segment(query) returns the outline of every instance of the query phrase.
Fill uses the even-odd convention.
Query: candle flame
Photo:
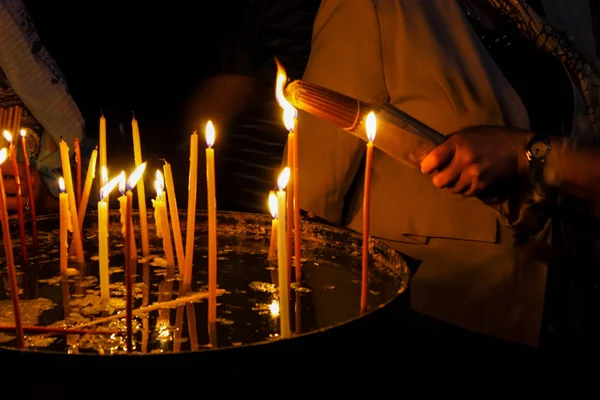
[[[290,175],[290,169],[289,167],[285,167],[279,176],[277,181],[279,189],[280,190],[284,190],[286,187],[289,181]]]
[[[21,129],[20,131],[20,135],[23,139],[26,135],[26,131],[25,129]]]
[[[285,69],[277,59],[275,59],[277,66],[277,73],[275,89],[275,94],[277,101],[281,107],[284,111],[283,115],[284,123],[289,132],[292,130],[294,121],[297,115],[297,111],[285,98],[283,91],[284,87],[287,82],[287,75]]]
[[[122,195],[124,195],[126,191],[126,185],[127,181],[126,176],[124,171],[122,171],[119,175],[118,177],[119,181],[119,190]]]
[[[119,185],[122,180],[121,174],[108,182],[100,189],[100,200],[104,200],[117,185]]]
[[[106,185],[108,182],[108,174],[107,169],[105,165],[102,165],[101,168],[101,181],[102,185]]]
[[[369,142],[373,142],[376,136],[377,122],[375,114],[372,110],[367,116],[366,119],[366,127],[367,137]]]
[[[4,130],[3,133],[5,139],[10,143],[12,143],[12,135],[8,130]]]
[[[205,131],[206,142],[208,147],[212,147],[214,145],[215,139],[215,130],[212,121],[208,120]]]
[[[61,193],[64,193],[65,191],[65,183],[63,177],[59,177],[58,181],[58,185]]]
[[[6,162],[7,156],[7,150],[6,148],[2,148],[0,151],[0,165],[4,163],[5,160]]]
[[[271,304],[269,305],[269,309],[272,317],[276,317],[279,316],[280,310],[280,308],[278,300],[273,300]]]
[[[162,196],[162,195],[164,191],[164,179],[162,174],[160,170],[158,168],[156,172],[155,188],[158,196]]]
[[[284,109],[283,117],[284,123],[285,126],[288,131],[293,131],[295,122],[296,116],[297,115],[295,109],[291,109],[285,108],[287,109]]]
[[[130,190],[134,188],[141,177],[142,177],[146,167],[146,162],[140,164],[129,177],[127,182],[127,186],[128,190]]]
[[[276,194],[272,191],[270,191],[268,200],[269,208],[271,214],[273,219],[277,219],[278,217],[278,200]]]

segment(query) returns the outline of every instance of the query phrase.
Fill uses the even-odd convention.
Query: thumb
[[[422,160],[421,165],[421,171],[425,174],[429,174],[434,171],[439,169],[449,162],[452,158],[454,154],[454,147],[451,140],[447,140],[435,148]]]

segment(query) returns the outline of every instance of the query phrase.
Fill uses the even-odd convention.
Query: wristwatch
[[[529,142],[526,148],[526,154],[530,164],[530,179],[532,184],[543,183],[543,169],[546,159],[551,148],[549,141],[546,135],[540,134],[535,134]]]

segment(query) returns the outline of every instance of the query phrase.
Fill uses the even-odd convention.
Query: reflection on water
[[[267,261],[271,226],[269,217],[249,214],[221,213],[219,219],[218,287],[223,290],[217,299],[217,324],[208,324],[207,298],[190,303],[162,305],[179,297],[180,279],[177,268],[168,268],[162,254],[162,240],[155,237],[153,225],[150,230],[152,256],[147,259],[139,259],[133,288],[134,310],[159,303],[151,312],[137,312],[133,317],[134,352],[147,353],[175,352],[244,345],[278,338],[280,323],[277,274],[277,267]],[[58,278],[57,219],[49,218],[39,222],[41,253],[30,266],[19,268],[22,305],[25,325],[72,327],[87,323],[92,329],[118,330],[123,334],[92,335],[36,335],[27,337],[30,350],[73,353],[113,354],[125,352],[125,295],[122,237],[117,215],[111,215],[110,300],[107,305],[100,301],[96,230],[93,217],[89,217],[84,242],[87,263],[83,265],[70,264],[69,278]],[[290,329],[297,335],[329,327],[359,317],[360,285],[360,238],[313,222],[304,222],[302,263],[303,282],[293,284],[290,299]],[[387,255],[385,251],[379,251],[370,281],[369,309],[374,309],[392,300],[406,285],[405,264],[397,259],[391,259],[392,267],[380,264]],[[205,216],[199,215],[198,219],[191,294],[205,292],[207,281],[207,244]],[[3,289],[0,293],[0,325],[12,325],[12,310],[5,272],[1,276]],[[0,342],[4,346],[14,347],[14,337],[8,333],[0,333]],[[105,318],[102,323],[92,324],[101,318]]]

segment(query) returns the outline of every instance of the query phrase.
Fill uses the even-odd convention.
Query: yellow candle
[[[270,212],[272,216],[272,226],[268,259],[269,261],[276,260],[277,250],[277,240],[278,218],[277,210],[278,206],[278,200],[276,195],[272,190],[269,195],[269,200],[268,200]]]
[[[24,334],[21,316],[20,306],[19,291],[16,275],[16,271],[14,263],[14,258],[10,230],[9,219],[6,204],[6,198],[3,175],[0,172],[0,220],[2,228],[2,232],[7,269],[9,277],[12,303],[13,307],[13,312],[15,323],[18,348],[24,349]],[[4,163],[8,157],[8,153],[6,148],[0,149],[0,166]]]
[[[146,202],[144,182],[142,178],[137,184],[138,203],[141,233],[142,253],[145,258],[149,255],[149,243],[148,230],[147,217]],[[132,122],[133,148],[134,148],[134,159],[136,168],[142,164],[142,156],[140,138],[139,129],[137,120],[133,117]]]
[[[106,180],[104,180],[104,176],[102,176],[102,170],[106,170],[108,174],[107,157],[107,151],[106,128],[106,120],[103,114],[101,114],[100,122],[99,127],[99,143],[98,147],[99,151],[98,158],[99,156],[99,165],[101,173],[101,182],[100,187],[104,186],[108,181],[108,176],[106,176]],[[108,197],[106,198],[107,208],[107,214],[108,212],[110,202]]]
[[[173,235],[178,265],[180,274],[183,275],[185,264],[185,255],[184,251],[180,225],[179,212],[177,204],[171,167],[166,161],[163,167],[166,188],[168,199],[168,206],[171,218],[171,222],[173,226]]]
[[[195,231],[196,209],[197,177],[198,159],[198,137],[197,132],[194,131],[190,138],[190,165],[188,191],[188,207],[187,216],[186,239],[185,267],[183,281],[184,289],[184,293],[190,290],[191,286],[193,259]]]
[[[133,240],[129,239],[133,236],[132,211],[132,191],[138,182],[141,182],[146,165],[147,164],[142,162],[130,176],[127,181],[125,198],[126,196],[125,219],[126,226],[125,233],[125,240],[126,266],[125,270],[126,296],[126,326],[127,330],[126,341],[127,351],[131,352],[133,348],[132,344],[133,338],[132,320],[133,300],[133,283],[134,268],[136,267],[137,259],[132,253],[132,249],[131,244]]]
[[[157,194],[156,199],[152,201],[155,211],[155,220],[157,236],[162,238],[163,242],[163,247],[168,266],[171,269],[175,266],[175,260],[169,224],[166,206],[164,187],[164,180],[161,172],[157,169],[156,176],[155,187]]]
[[[67,276],[68,260],[68,231],[72,231],[72,220],[70,215],[68,194],[65,191],[65,184],[64,180],[61,176],[58,182],[60,190],[59,199],[59,219],[60,217],[59,226],[59,245],[60,267],[60,276]]]
[[[92,185],[95,177],[95,173],[97,157],[98,153],[97,149],[94,149],[91,154],[87,172],[80,204],[79,203],[78,216],[80,230],[83,230],[83,225],[85,217]]]
[[[106,119],[102,114],[100,119],[99,138],[99,150],[100,168],[104,167],[107,168],[107,155],[106,132]]]
[[[280,321],[281,337],[285,338],[290,336],[289,301],[289,293],[286,243],[286,194],[285,189],[289,180],[290,174],[290,168],[286,167],[279,176],[278,181],[278,185],[279,189],[277,193],[278,205],[278,220],[282,222],[279,225],[277,240],[278,262],[279,303],[280,311]]]
[[[119,183],[122,177],[118,176],[105,185],[100,190],[100,198],[98,202],[98,220],[99,264],[99,272],[101,292],[101,300],[106,303],[109,299],[109,256],[108,241],[109,237],[108,228],[108,204],[105,200],[110,193]]]
[[[208,121],[206,128],[206,141],[207,145],[206,154],[207,194],[208,228],[208,280],[209,296],[208,323],[216,322],[216,297],[217,275],[217,248],[216,203],[215,178],[214,151],[213,147],[215,139],[215,134],[214,127],[211,121]]]
[[[131,219],[127,220],[126,216],[127,202],[126,191],[127,179],[123,170],[119,176],[119,190],[121,195],[118,199],[120,206],[120,221],[122,225],[121,232],[124,238],[126,233],[127,225],[132,225]],[[131,252],[130,253],[131,257],[137,258],[137,251],[134,232],[131,226],[131,235],[129,236],[130,246]]]
[[[287,244],[289,253],[288,256],[288,271],[291,271],[291,252],[292,230],[294,233],[294,254],[296,278],[297,283],[301,281],[301,235],[299,201],[298,166],[298,149],[297,126],[297,110],[285,98],[283,91],[285,85],[287,81],[287,76],[285,70],[281,64],[276,59],[277,69],[277,75],[275,89],[276,99],[284,111],[283,115],[284,123],[289,132],[287,145],[288,147],[288,158],[287,163],[292,169],[291,173],[292,177],[288,191],[289,201],[288,210],[290,214],[287,223]],[[292,217],[293,219],[293,230],[292,227]]]
[[[73,236],[73,245],[75,249],[75,254],[77,261],[81,263],[84,262],[84,257],[81,232],[79,227],[78,212],[77,214],[75,195],[72,178],[69,154],[69,148],[64,140],[61,140],[59,145],[61,158],[64,181],[68,198],[69,208],[71,216],[71,221]]]
[[[368,298],[368,275],[369,247],[370,225],[370,190],[372,163],[373,147],[373,143],[376,133],[376,118],[374,113],[370,112],[366,119],[366,127],[368,142],[367,144],[364,189],[363,208],[363,236],[362,259],[361,299],[360,304],[361,313],[367,312]]]

